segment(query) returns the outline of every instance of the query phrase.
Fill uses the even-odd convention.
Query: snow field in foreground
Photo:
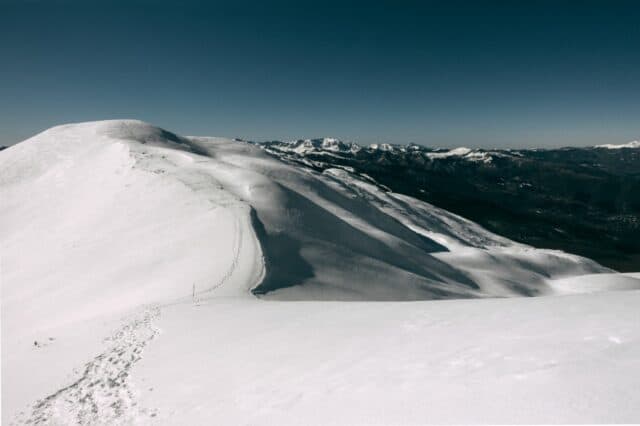
[[[640,397],[634,390],[640,386],[640,291],[550,297],[408,302],[283,302],[253,303],[249,300],[211,300],[199,307],[181,305],[165,310],[157,325],[164,331],[136,366],[136,377],[148,388],[140,394],[141,405],[156,410],[160,424],[205,424],[214,419],[226,424],[358,424],[493,423],[636,423],[639,417]]]

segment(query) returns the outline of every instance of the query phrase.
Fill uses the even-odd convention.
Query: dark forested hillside
[[[604,265],[620,271],[640,271],[640,149],[570,148],[547,150],[436,150],[414,145],[405,146],[389,145],[363,147],[330,139],[292,142],[267,142],[261,144],[267,151],[285,160],[301,163],[320,171],[332,167],[351,167],[355,173],[366,174],[391,190],[424,200],[470,219],[501,235],[537,247],[560,249],[592,258]]]

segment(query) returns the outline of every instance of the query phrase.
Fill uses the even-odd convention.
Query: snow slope
[[[346,170],[332,169],[320,173],[276,160],[247,144],[210,138],[191,138],[193,142],[210,156],[234,167],[229,173],[233,176],[240,170],[245,171],[245,188],[235,188],[235,177],[224,180],[218,168],[215,172],[218,180],[252,206],[257,213],[255,225],[267,263],[266,280],[256,289],[259,293],[277,289],[267,297],[282,299],[370,300],[415,300],[439,298],[526,295],[542,294],[549,291],[546,278],[609,271],[589,260],[550,250],[538,250],[514,243],[489,232],[471,222],[428,204],[399,194],[390,193],[364,176],[357,176]]]
[[[213,298],[200,307],[178,306],[165,310],[157,325],[164,331],[138,365],[137,376],[145,386],[140,398],[141,405],[157,408],[161,424],[207,424],[218,418],[224,424],[314,425],[339,424],[462,424],[637,423],[640,416],[640,395],[634,391],[640,384],[640,291],[552,297],[408,302],[229,302]],[[226,322],[235,317],[233,327],[211,327]]]
[[[2,393],[5,412],[53,391],[71,370],[102,348],[102,339],[114,328],[120,327],[119,318],[142,306],[191,298],[193,285],[202,297],[215,288],[217,295],[246,295],[263,273],[260,249],[251,228],[250,207],[217,184],[210,175],[199,170],[193,148],[179,139],[143,123],[122,121],[56,127],[4,151],[0,160],[2,268],[2,386],[12,391]],[[45,364],[35,343],[53,347]],[[79,349],[70,351],[60,346],[68,344]],[[60,367],[51,372],[50,362]]]
[[[631,290],[640,290],[640,278],[635,274],[592,274],[586,275],[563,278],[549,281],[554,294],[571,294],[586,293],[608,291]]]
[[[310,345],[300,344],[300,360],[318,351],[319,356],[336,360],[326,368],[348,371],[360,346],[348,343],[348,333],[362,332],[371,342],[397,348],[379,358],[375,353],[367,366],[376,369],[381,362],[404,364],[407,356],[423,357],[425,348],[413,345],[413,337],[398,342],[392,329],[377,340],[360,322],[378,321],[402,324],[408,305],[417,312],[437,305],[391,303],[378,305],[313,302],[281,303],[274,300],[390,301],[564,294],[558,283],[563,278],[611,271],[585,258],[556,251],[535,249],[501,238],[467,220],[423,202],[385,190],[369,178],[341,169],[328,169],[322,174],[277,160],[253,144],[221,138],[182,137],[134,119],[57,126],[0,153],[0,240],[2,244],[2,420],[23,422],[47,419],[57,422],[108,423],[152,422],[189,423],[220,415],[232,422],[247,421],[246,410],[259,402],[224,392],[229,381],[239,392],[254,383],[242,371],[252,361],[250,371],[273,368],[268,345],[289,348],[310,337]],[[454,311],[476,306],[474,321],[490,315],[495,306],[523,306],[523,318],[534,319],[537,302],[486,302],[476,305],[447,301]],[[253,392],[268,393],[285,374],[301,374],[308,364],[282,366],[279,375],[266,376]],[[441,341],[461,324],[454,322],[454,329],[442,328],[432,335],[430,324],[417,325],[415,339]],[[299,423],[317,401],[337,403],[316,394],[309,403],[300,398],[299,415],[272,419]],[[323,378],[322,370],[310,370],[311,381],[291,382],[281,389],[284,400],[305,383],[311,386]],[[430,390],[400,378],[395,382],[393,369],[378,378],[398,384],[397,391]],[[351,413],[346,405],[344,421],[368,422],[364,408],[356,404]],[[368,373],[364,366],[341,389],[352,392]],[[381,421],[402,421],[401,405],[394,405]],[[180,381],[169,374],[176,369],[204,380]],[[423,413],[416,400],[408,405],[416,423]],[[347,351],[339,356],[330,346],[334,337]],[[288,323],[310,316],[289,334]],[[558,334],[559,342],[572,332],[572,324]],[[429,363],[409,368],[426,375]],[[361,387],[362,398],[374,391],[369,385]],[[549,310],[559,314],[561,304],[555,300]],[[633,343],[638,331],[632,326],[627,333]],[[272,414],[272,399],[267,399],[263,408]],[[495,323],[480,321],[481,333]],[[353,317],[347,306],[357,307],[360,317]],[[211,404],[208,396],[216,396],[221,405]],[[593,347],[594,356],[600,356],[601,347]],[[454,338],[453,348],[465,342]],[[212,381],[220,371],[224,380]],[[441,311],[436,321],[447,321]]]

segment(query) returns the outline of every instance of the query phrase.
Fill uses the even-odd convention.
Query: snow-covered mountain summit
[[[126,270],[151,271],[160,279],[152,284],[139,271],[129,288],[153,288],[157,299],[179,297],[193,283],[202,291],[216,288],[219,293],[239,294],[253,288],[254,292],[282,298],[359,299],[417,299],[545,294],[549,290],[545,283],[548,277],[605,270],[589,260],[557,252],[532,249],[498,236],[469,221],[428,204],[384,189],[369,178],[336,167],[320,173],[279,161],[249,143],[218,138],[183,137],[139,121],[117,120],[55,127],[3,152],[0,180],[6,202],[3,210],[5,241],[9,241],[6,269],[18,295],[25,289],[17,283],[32,282],[45,283],[64,282],[71,287],[88,274],[95,277],[89,285],[101,286],[108,295],[113,289],[106,283],[131,281]],[[292,143],[293,149],[354,150],[355,146],[329,139]],[[38,254],[42,248],[53,249],[55,256],[34,256],[34,262],[42,262],[41,267],[20,268],[19,254],[31,250]],[[88,253],[100,261],[87,262]],[[205,260],[214,254],[216,262]],[[5,292],[11,297],[13,286]]]
[[[369,176],[345,167],[312,168],[271,154],[256,144],[223,138],[184,137],[137,120],[114,120],[58,126],[0,152],[0,240],[2,244],[2,422],[24,424],[208,424],[213,417],[224,423],[322,424],[366,424],[374,417],[387,424],[420,423],[427,419],[465,423],[480,418],[499,423],[523,419],[534,423],[559,418],[578,421],[616,412],[615,420],[634,419],[638,396],[626,391],[636,383],[628,368],[636,351],[629,351],[637,342],[637,294],[530,298],[513,297],[638,289],[640,280],[616,274],[588,259],[554,250],[540,250],[505,239],[466,219],[409,196],[390,191]],[[353,150],[353,146],[326,139],[297,145],[319,145],[323,152]],[[436,303],[398,303],[406,300],[463,299]],[[585,289],[576,276],[592,274]],[[437,404],[425,407],[423,395],[431,395]],[[602,356],[614,353],[614,362],[601,363]],[[341,303],[347,301],[393,301],[385,303]],[[582,404],[607,397],[607,404]],[[495,401],[508,401],[504,409],[496,409]],[[318,406],[329,407],[314,418]],[[362,395],[374,403],[362,405]]]
[[[117,120],[57,126],[0,153],[1,216],[3,249],[3,308],[8,324],[22,324],[23,329],[71,320],[63,313],[70,302],[84,308],[71,310],[74,319],[87,319],[149,303],[165,303],[187,297],[194,291],[202,297],[225,296],[251,297],[251,292],[275,299],[400,300],[535,295],[553,293],[549,278],[608,271],[590,260],[556,251],[534,249],[491,233],[476,224],[427,203],[389,191],[369,177],[343,168],[327,168],[320,172],[272,157],[257,145],[222,138],[184,137],[143,122],[132,120]],[[326,152],[353,152],[358,147],[330,139],[297,142],[293,149],[319,147]]]

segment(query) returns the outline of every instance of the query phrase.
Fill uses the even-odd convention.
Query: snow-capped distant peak
[[[454,156],[464,156],[471,153],[471,149],[464,147],[460,147],[449,150],[437,152],[427,153],[428,157],[432,159],[439,158],[444,158]]]
[[[598,148],[611,149],[634,148],[640,148],[640,140],[634,140],[636,141],[631,141],[627,143],[621,144],[607,144],[597,145],[594,147]]]
[[[326,137],[321,139],[321,147],[324,149],[332,151],[341,151],[343,147],[348,147],[349,145],[344,143],[339,140],[335,138],[332,138]]]
[[[386,143],[381,143],[383,144],[371,144],[369,145],[369,149],[373,150],[388,151],[392,151],[394,150],[394,146],[390,144]]]
[[[357,144],[350,142],[345,142],[336,138],[324,137],[325,138],[301,139],[284,142],[274,141],[269,143],[271,147],[283,152],[294,152],[298,154],[304,154],[312,152],[320,152],[324,151],[333,152],[357,152],[360,148]]]
[[[334,138],[325,137],[320,139],[300,139],[288,142],[276,141],[258,143],[268,151],[280,155],[286,155],[293,154],[297,156],[320,155],[346,157],[362,155],[365,159],[372,155],[377,156],[383,161],[391,157],[402,158],[409,155],[413,158],[421,157],[428,161],[464,160],[472,162],[491,163],[495,157],[502,157],[512,155],[496,151],[490,151],[459,147],[451,149],[441,148],[430,148],[414,144],[404,145],[399,145],[387,143],[374,143],[364,146],[351,142],[347,142]]]

